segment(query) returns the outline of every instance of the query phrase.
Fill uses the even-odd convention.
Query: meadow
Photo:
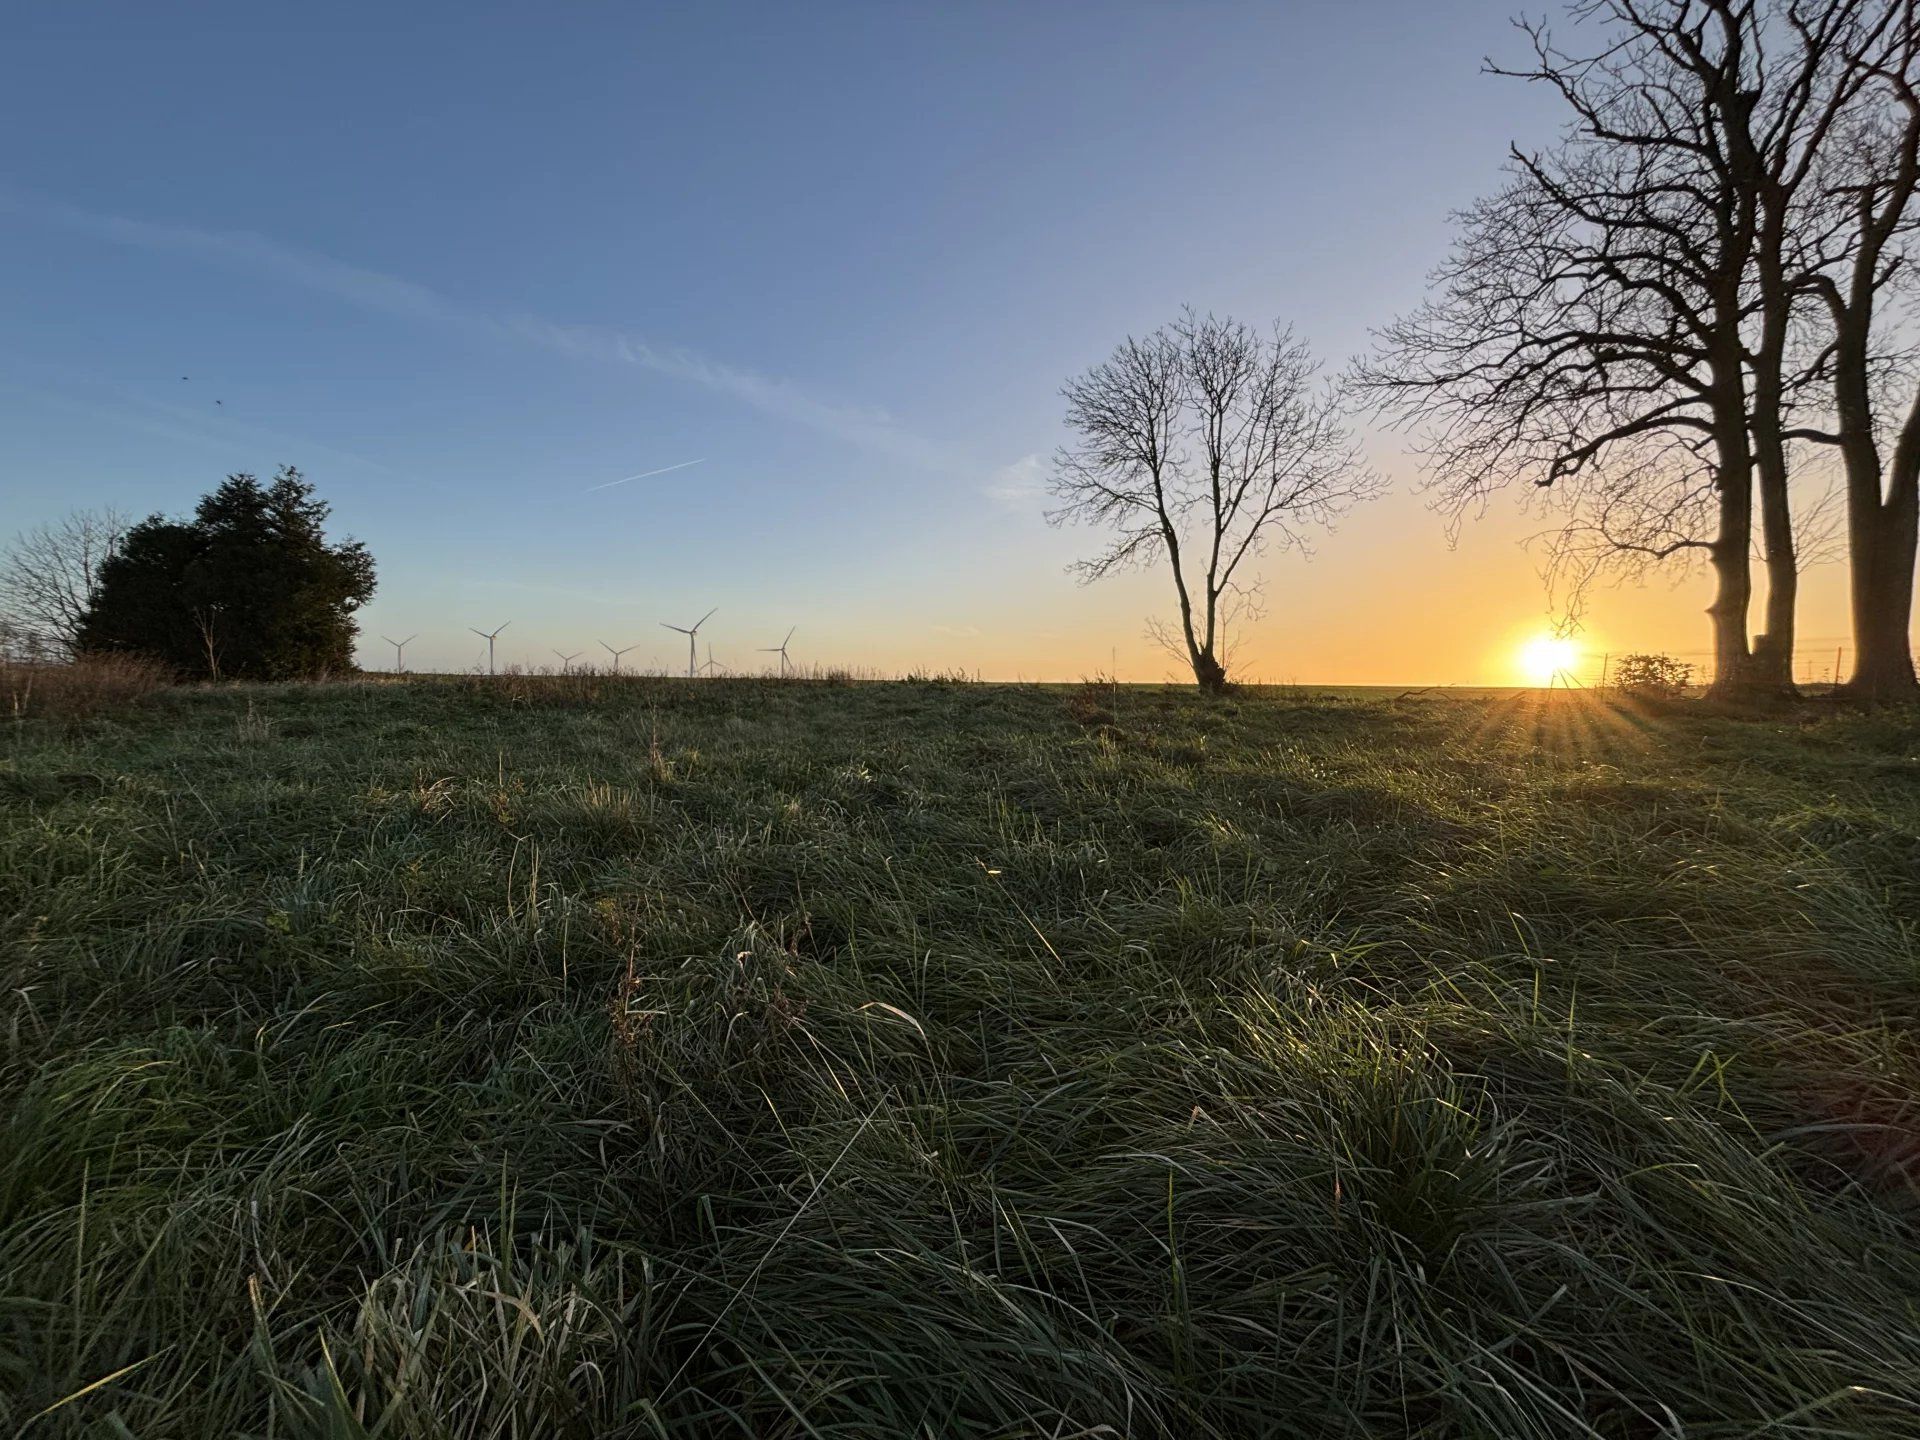
[[[0,1431],[28,1436],[523,1437],[564,1436],[1887,1436],[1920,1433],[1920,715],[1806,706],[1756,718],[1566,694],[1358,696],[1250,689],[1216,701],[1155,687],[669,680],[580,676],[173,689],[112,713],[7,722],[0,784]]]

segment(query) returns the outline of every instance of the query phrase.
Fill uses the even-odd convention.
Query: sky
[[[0,287],[0,535],[88,506],[180,515],[226,474],[297,464],[379,562],[379,592],[362,617],[362,664],[392,665],[381,636],[410,636],[409,668],[472,669],[498,624],[500,664],[557,665],[559,654],[629,646],[633,668],[685,666],[684,640],[663,628],[719,607],[702,636],[721,665],[755,669],[791,626],[796,663],[1036,679],[1173,677],[1144,626],[1173,608],[1161,571],[1080,586],[1065,569],[1099,537],[1046,523],[1045,477],[1063,430],[1061,383],[1189,304],[1261,325],[1289,322],[1334,373],[1418,300],[1448,241],[1447,215],[1496,183],[1508,143],[1547,139],[1558,119],[1546,96],[1480,67],[1515,52],[1511,0],[1275,0],[1262,4],[979,3],[170,6],[107,3],[16,7],[0,57]],[[1451,544],[1398,434],[1365,428],[1364,447],[1392,488],[1314,546],[1264,563],[1265,611],[1235,637],[1248,679],[1325,684],[1508,684],[1528,679],[1520,654],[1551,618],[1528,538],[1546,523],[1503,496]],[[1583,662],[1627,650],[1706,651],[1706,581],[1686,575],[1597,594],[1579,640]],[[1803,581],[1802,645],[1816,653],[1845,633],[1844,573],[1829,563]]]

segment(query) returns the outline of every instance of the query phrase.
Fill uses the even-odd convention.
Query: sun
[[[1550,635],[1541,635],[1528,640],[1520,650],[1519,661],[1520,669],[1530,684],[1544,686],[1552,684],[1556,679],[1576,669],[1581,658],[1581,649],[1573,639]]]

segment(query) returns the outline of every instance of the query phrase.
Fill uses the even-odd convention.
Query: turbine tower
[[[617,650],[601,640],[600,645],[613,657],[612,673],[616,675],[620,673],[620,662],[625,653],[629,653],[633,648],[637,648],[637,643]]]
[[[761,647],[760,653],[777,653],[780,658],[779,674],[784,678],[787,674],[789,667],[789,660],[787,648],[793,634],[797,630],[796,626],[791,628],[781,643],[774,647]]]
[[[688,678],[695,678],[698,671],[697,635],[700,628],[717,611],[717,607],[712,609],[691,627],[682,627],[660,621],[663,627],[687,635],[689,639],[689,647]]]
[[[497,635],[510,625],[511,621],[504,623],[493,632],[483,632],[469,627],[471,632],[488,640],[488,673],[491,677],[495,672],[494,656],[495,642]]]
[[[401,640],[395,640],[390,637],[381,636],[381,638],[396,648],[396,673],[404,673],[404,646],[417,637],[416,633]]]

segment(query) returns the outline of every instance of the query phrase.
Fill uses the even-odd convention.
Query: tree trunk
[[[1210,647],[1205,649],[1194,649],[1192,663],[1196,682],[1203,691],[1217,694],[1225,691],[1227,687],[1227,673],[1223,665],[1217,660]]]
[[[1855,657],[1853,669],[1843,692],[1854,698],[1876,701],[1920,699],[1920,680],[1916,676],[1911,650],[1910,631],[1914,598],[1917,536],[1913,495],[1900,493],[1883,506],[1875,494],[1869,513],[1850,517],[1852,569],[1850,578]]]
[[[1740,698],[1752,693],[1752,658],[1747,639],[1747,617],[1751,596],[1751,578],[1746,544],[1733,545],[1724,539],[1715,542],[1709,553],[1716,578],[1716,597],[1707,612],[1712,624],[1714,644],[1714,676],[1707,693],[1711,699]],[[1722,513],[1729,508],[1723,493]]]
[[[1766,321],[1755,365],[1752,416],[1752,441],[1768,587],[1763,634],[1754,639],[1751,658],[1752,686],[1787,696],[1798,694],[1791,671],[1796,639],[1798,564],[1789,497],[1789,468],[1783,428],[1783,368],[1790,300],[1778,275],[1778,211],[1773,210],[1762,254],[1763,294],[1768,297]]]
[[[1784,463],[1776,474],[1763,465],[1760,480],[1762,527],[1768,588],[1765,610],[1766,633],[1754,638],[1749,664],[1750,688],[1790,696],[1798,694],[1791,672],[1795,642],[1798,571],[1788,500]]]
[[[1226,669],[1216,655],[1216,614],[1217,596],[1210,588],[1207,595],[1205,629],[1204,635],[1197,633],[1191,594],[1179,565],[1178,539],[1167,525],[1163,530],[1173,562],[1174,575],[1180,608],[1183,636],[1197,685],[1203,692],[1218,694],[1227,688]]]
[[[1908,638],[1914,599],[1917,526],[1920,522],[1920,396],[1914,397],[1883,476],[1882,453],[1875,436],[1870,393],[1870,341],[1874,248],[1862,251],[1867,264],[1857,263],[1847,301],[1830,296],[1835,318],[1834,388],[1846,482],[1851,611],[1855,653],[1854,669],[1844,688],[1847,695],[1866,700],[1910,699],[1919,695]]]
[[[1724,341],[1716,368],[1718,383],[1714,402],[1718,479],[1717,531],[1708,553],[1716,579],[1715,599],[1708,609],[1714,640],[1714,676],[1707,693],[1711,699],[1746,698],[1756,690],[1752,652],[1749,647],[1748,620],[1752,597],[1751,556],[1754,479],[1741,357],[1736,334],[1730,342]]]

